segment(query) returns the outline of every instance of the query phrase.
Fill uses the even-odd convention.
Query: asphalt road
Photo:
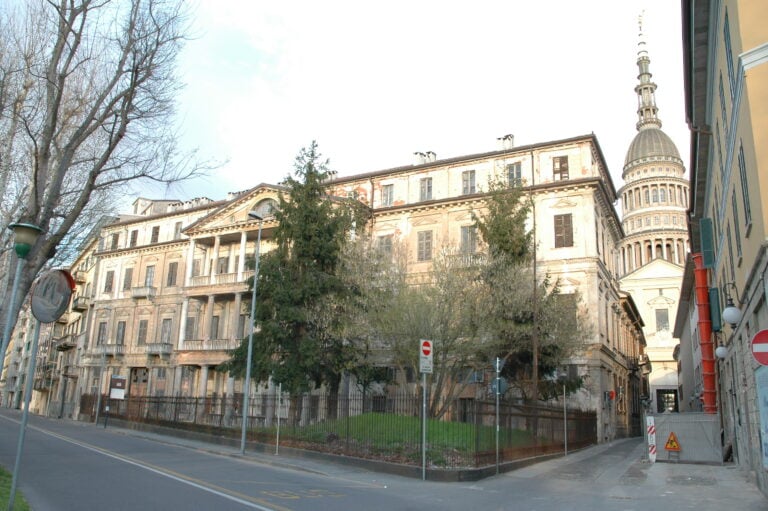
[[[34,511],[101,510],[272,510],[276,511],[355,510],[460,510],[465,511],[516,510],[545,511],[580,510],[590,511],[673,510],[695,509],[699,511],[730,509],[742,511],[768,510],[768,501],[735,467],[664,464],[650,465],[642,460],[644,448],[639,438],[614,442],[474,483],[439,483],[375,473],[349,466],[260,454],[239,455],[236,449],[84,423],[30,416],[18,485]],[[0,409],[0,464],[11,471],[15,459],[20,419],[19,410]]]

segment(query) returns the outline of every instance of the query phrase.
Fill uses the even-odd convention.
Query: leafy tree
[[[340,376],[353,358],[345,338],[345,309],[349,304],[348,295],[356,291],[348,287],[340,273],[340,258],[345,245],[354,231],[362,231],[366,222],[365,210],[359,202],[326,196],[324,183],[329,176],[328,161],[323,159],[314,141],[309,147],[301,150],[295,161],[294,176],[287,177],[284,184],[288,189],[287,195],[280,195],[276,215],[277,225],[274,231],[275,249],[261,257],[256,315],[257,330],[254,335],[253,368],[255,377],[263,381],[271,377],[290,393],[297,394],[325,384],[334,396],[338,391]],[[242,373],[247,357],[246,342],[234,354],[228,368]]]
[[[118,195],[126,193],[130,184],[150,180],[168,184],[193,176],[202,168],[178,153],[173,125],[174,102],[181,85],[173,71],[187,31],[184,4],[181,0],[134,0],[126,3],[107,0],[30,0],[29,2],[0,2],[0,185],[4,192],[0,200],[0,249],[5,267],[3,285],[10,289],[16,261],[12,255],[13,235],[6,227],[11,222],[33,223],[43,231],[24,262],[16,303],[0,303],[0,322],[16,315],[37,273],[59,254],[58,263],[66,258],[69,247],[78,247],[78,236],[89,232],[88,225],[105,213]]]
[[[481,336],[495,340],[495,353],[506,361],[503,374],[512,380],[524,397],[539,398],[540,376],[551,374],[562,361],[574,353],[587,333],[587,323],[578,306],[579,298],[576,294],[562,295],[556,282],[551,282],[548,276],[543,279],[538,278],[533,232],[525,226],[533,210],[533,205],[524,188],[493,180],[489,185],[489,194],[484,213],[474,215],[475,224],[488,248],[489,257],[481,273],[485,288],[484,303],[481,309]]]

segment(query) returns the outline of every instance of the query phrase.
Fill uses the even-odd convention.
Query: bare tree
[[[36,274],[60,252],[74,245],[78,234],[90,230],[84,225],[108,210],[117,194],[126,194],[130,185],[149,180],[168,184],[200,174],[203,169],[191,156],[178,154],[173,126],[174,100],[181,86],[175,74],[176,59],[187,34],[187,15],[182,0],[34,0],[3,2],[0,6],[0,182],[5,192],[0,202],[3,229],[0,233],[0,250],[4,250],[6,268],[11,262],[12,234],[5,227],[15,220],[40,226],[42,234],[25,261],[16,303],[1,302],[0,321],[5,321],[10,306],[14,318]],[[9,276],[4,285],[13,285]]]

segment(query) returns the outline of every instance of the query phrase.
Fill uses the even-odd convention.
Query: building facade
[[[768,257],[766,250],[768,211],[764,206],[768,197],[768,31],[764,21],[768,15],[768,6],[763,2],[728,0],[695,1],[683,1],[683,21],[687,117],[691,132],[691,182],[690,227],[694,261],[687,270],[694,276],[683,289],[683,297],[690,304],[685,314],[679,315],[677,328],[693,348],[681,351],[681,364],[694,379],[701,375],[705,394],[710,391],[716,399],[713,404],[720,415],[724,440],[724,457],[732,456],[739,465],[752,471],[762,491],[768,494],[768,407],[768,369],[753,357],[751,340],[768,326],[767,283]],[[727,314],[722,311],[732,303],[736,307]]]

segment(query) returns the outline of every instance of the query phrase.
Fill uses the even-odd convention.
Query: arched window
[[[652,202],[654,203],[658,203],[659,201],[658,189],[657,188],[653,188],[651,192]]]
[[[661,203],[666,202],[666,190],[665,188],[661,188],[659,191],[659,199]]]

